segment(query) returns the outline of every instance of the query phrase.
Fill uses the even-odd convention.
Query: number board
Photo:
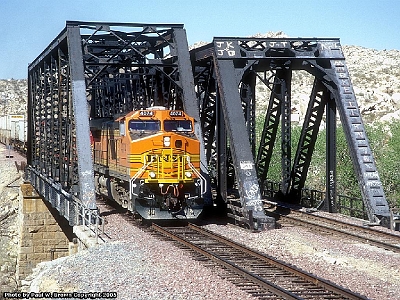
[[[184,115],[183,111],[178,111],[172,110],[174,111],[170,111],[169,114],[171,117],[184,117]]]
[[[152,111],[140,111],[139,114],[139,116],[150,117],[154,115],[154,112]]]

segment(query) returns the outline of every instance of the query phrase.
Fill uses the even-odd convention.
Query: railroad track
[[[369,244],[395,252],[400,253],[400,236],[386,232],[375,230],[374,229],[358,225],[348,223],[320,216],[305,212],[291,210],[289,214],[275,214],[283,221],[296,225],[304,226],[311,229],[326,233],[332,233],[336,236],[341,236]]]
[[[156,225],[151,226],[155,232],[175,241],[184,247],[194,251],[199,260],[204,260],[211,264],[220,276],[232,282],[250,294],[257,299],[368,299],[360,295],[352,292],[339,286],[296,268],[285,263],[236,243],[212,232],[192,224],[188,224],[188,226],[182,227],[163,227]],[[215,264],[219,266],[215,269]]]

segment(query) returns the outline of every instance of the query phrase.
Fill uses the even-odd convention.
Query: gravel
[[[81,293],[96,292],[116,292],[119,299],[228,299],[253,299],[250,295],[240,290],[232,284],[216,276],[212,270],[201,265],[201,263],[189,257],[187,253],[166,241],[160,240],[141,229],[132,225],[128,220],[117,214],[108,214],[107,218],[107,233],[113,241],[103,245],[85,250],[67,258],[61,258],[50,263],[43,263],[35,270],[34,279],[30,285],[29,292],[77,292]]]

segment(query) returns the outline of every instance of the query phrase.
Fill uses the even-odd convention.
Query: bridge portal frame
[[[281,127],[281,187],[280,196],[287,201],[299,203],[302,189],[305,183],[321,121],[326,110],[327,139],[326,144],[326,193],[325,206],[331,213],[335,211],[337,193],[336,188],[336,114],[338,110],[344,130],[352,161],[370,222],[386,222],[390,212],[385,196],[362,120],[339,39],[297,38],[241,38],[215,37],[212,43],[191,51],[191,56],[197,93],[200,102],[202,127],[205,134],[206,157],[209,165],[215,165],[218,174],[229,174],[233,168],[243,209],[260,202],[263,183],[266,180],[279,126]],[[291,88],[292,74],[293,70],[303,70],[314,76],[314,81],[300,139],[293,160],[291,145]],[[254,136],[255,123],[254,112],[256,99],[255,76],[271,90],[263,127],[263,131],[257,154],[253,153],[256,147]],[[216,178],[218,193],[224,200],[229,188],[227,180]],[[232,154],[232,161],[228,160],[228,154]],[[248,197],[250,190],[252,197]]]
[[[80,206],[96,212],[94,176],[90,135],[90,125],[113,119],[134,109],[140,109],[156,105],[161,105],[171,109],[183,109],[198,121],[199,111],[193,87],[193,76],[191,68],[185,30],[182,24],[156,24],[67,21],[66,26],[41,54],[28,66],[28,175],[39,194],[52,204],[73,226],[79,223],[76,212]],[[201,128],[195,124],[196,133],[201,140]]]

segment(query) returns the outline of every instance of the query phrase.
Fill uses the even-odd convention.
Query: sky
[[[45,0],[0,0],[0,79],[27,79],[27,67],[63,29],[67,20],[86,21],[149,23],[175,23],[184,24],[186,31],[189,45],[199,41],[211,42],[214,37],[245,37],[260,33],[282,31],[290,37],[340,38],[341,45],[354,45],[381,50],[400,49],[400,0],[368,0],[364,1],[354,0],[246,0],[162,0],[67,0],[63,1]]]

